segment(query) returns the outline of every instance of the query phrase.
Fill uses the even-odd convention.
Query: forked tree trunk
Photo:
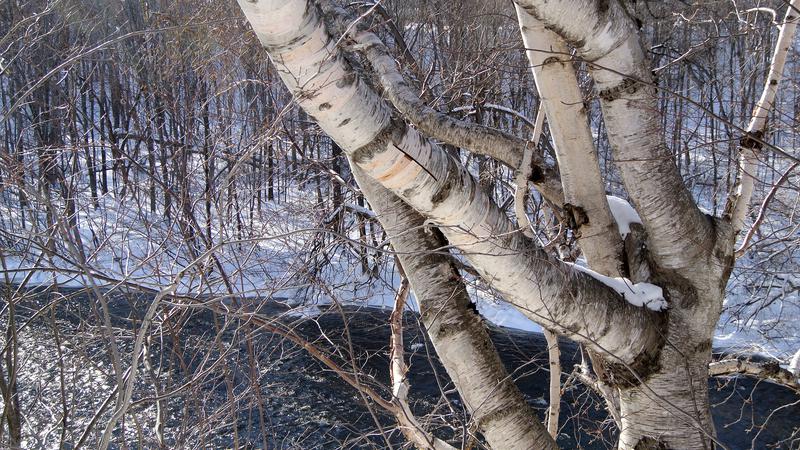
[[[445,249],[448,243],[437,229],[427,229],[424,218],[395,195],[365,175],[351,162],[356,180],[387,233],[391,237],[393,246],[407,274],[420,305],[422,321],[440,359],[458,390],[478,428],[494,449],[557,448],[544,427],[527,403],[503,365],[480,318],[470,306],[470,300],[462,279]]]
[[[621,449],[663,448],[711,449],[715,438],[709,410],[707,383],[713,333],[721,311],[724,288],[733,263],[734,232],[730,220],[713,219],[700,211],[685,186],[665,142],[650,72],[634,21],[618,0],[516,0],[519,6],[577,49],[577,55],[588,60],[597,88],[613,153],[626,187],[644,224],[625,241],[625,257],[635,282],[651,282],[662,288],[670,309],[661,313],[632,305],[595,278],[561,263],[524,237],[458,161],[400,119],[341,54],[338,41],[329,34],[316,3],[306,0],[239,0],[240,6],[298,103],[345,152],[369,199],[390,231],[394,225],[406,225],[402,231],[436,224],[451,245],[458,247],[486,281],[529,318],[583,344],[606,360],[594,368],[603,382],[614,387],[620,399]],[[525,411],[493,406],[498,412],[481,416],[492,400],[486,386],[497,395],[497,355],[482,348],[485,330],[470,316],[435,315],[429,308],[441,301],[454,301],[453,315],[465,308],[467,296],[453,298],[460,288],[444,282],[455,273],[445,262],[434,262],[428,251],[444,244],[444,238],[434,241],[423,233],[403,244],[403,232],[393,239],[418,296],[422,297],[423,318],[436,348],[493,448],[555,447],[543,427]],[[457,131],[461,139],[465,128],[423,110],[399,88],[389,98],[427,133],[445,137],[442,127]],[[403,80],[374,37],[357,40],[359,48],[366,53],[384,85],[397,87]],[[581,188],[574,179],[569,184],[578,199],[593,198],[586,207],[600,206],[596,180]],[[525,144],[498,156],[507,161],[522,161]],[[560,160],[569,161],[573,157],[562,131]],[[559,87],[542,69],[538,82],[552,90]],[[550,104],[553,117],[569,115],[558,105]],[[518,405],[513,388],[502,401]],[[497,133],[481,135],[486,143],[499,139]],[[475,365],[465,354],[484,362]],[[599,264],[608,264],[606,257],[598,256]],[[602,206],[598,217],[609,214]]]

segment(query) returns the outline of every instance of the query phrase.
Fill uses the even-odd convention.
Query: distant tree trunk
[[[161,170],[161,175],[163,186],[162,190],[164,207],[163,214],[169,224],[172,219],[171,212],[172,194],[170,191],[172,184],[169,175],[169,157],[170,159],[169,149],[175,147],[167,142],[168,136],[166,130],[166,119],[165,106],[157,93],[154,98],[155,122],[158,134],[159,142],[159,155]]]
[[[340,230],[343,216],[343,212],[341,208],[343,204],[342,188],[340,183],[335,180],[331,177],[329,183],[329,187],[331,190],[332,211],[338,211],[333,221],[332,225],[335,230]],[[342,155],[342,149],[333,141],[331,141],[331,168],[334,173],[341,176],[342,172],[342,168],[340,166]]]
[[[206,233],[208,241],[212,243],[212,211],[214,167],[211,152],[211,131],[209,115],[209,99],[207,93],[208,86],[205,84],[201,88],[203,92],[201,100],[202,104],[203,141],[202,150],[202,161],[205,185],[204,183],[205,223]]]
[[[274,191],[275,174],[274,163],[275,158],[273,148],[273,144],[269,143],[267,146],[267,153],[266,151],[267,159],[267,199],[272,202],[275,198]]]
[[[366,220],[364,216],[358,213],[357,217],[359,234],[359,241],[361,245],[359,246],[358,250],[360,257],[361,268],[362,274],[370,274],[368,255],[367,247],[368,243],[367,239]],[[356,195],[356,204],[360,207],[365,207],[364,196],[360,193]]]

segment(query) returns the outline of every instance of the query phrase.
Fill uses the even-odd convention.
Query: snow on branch
[[[612,215],[618,227],[620,235],[624,239],[630,232],[630,225],[634,223],[641,225],[642,221],[639,215],[633,207],[625,200],[619,197],[609,195],[607,198]]]
[[[590,269],[576,264],[566,263],[570,265],[575,269],[589,275],[612,289],[618,293],[629,303],[635,306],[645,306],[649,309],[655,311],[662,311],[667,309],[668,305],[661,288],[651,283],[634,283],[630,280],[626,278],[605,276]]]

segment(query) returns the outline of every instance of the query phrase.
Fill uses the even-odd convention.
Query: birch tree
[[[294,99],[345,152],[364,193],[402,257],[402,264],[421,303],[421,315],[436,349],[484,437],[492,448],[556,448],[556,442],[526,405],[505,373],[480,323],[465,310],[466,298],[450,259],[434,254],[450,245],[458,249],[486,283],[534,322],[584,346],[592,357],[592,371],[583,375],[605,397],[612,416],[618,420],[620,449],[664,448],[711,449],[718,443],[710,413],[707,383],[714,330],[721,313],[727,282],[736,259],[735,245],[751,203],[758,150],[765,149],[766,124],[797,22],[799,0],[787,4],[763,95],[746,130],[741,133],[741,170],[724,215],[717,217],[702,212],[687,188],[666,144],[653,75],[630,4],[612,0],[515,0],[520,34],[527,52],[556,151],[557,169],[549,166],[530,140],[440,114],[421,99],[381,39],[362,25],[367,14],[352,19],[333,5],[309,0],[238,0],[243,12]],[[491,198],[459,159],[442,147],[442,143],[494,158],[512,170],[531,175],[526,179],[565,216],[585,257],[588,269],[561,261],[532,240]],[[599,101],[614,162],[641,223],[631,226],[620,219],[618,199],[607,199],[573,64],[579,60],[587,65]],[[713,374],[732,372],[754,373],[737,364],[715,365]]]

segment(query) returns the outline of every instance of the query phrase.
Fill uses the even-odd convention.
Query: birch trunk
[[[746,130],[746,136],[741,139],[739,147],[739,162],[738,185],[726,208],[737,233],[744,229],[746,219],[749,209],[754,188],[756,174],[759,163],[759,156],[757,152],[761,149],[768,130],[767,121],[770,112],[774,106],[779,84],[783,77],[783,72],[788,54],[791,47],[800,17],[800,0],[792,0],[787,7],[786,14],[782,23],[761,97],[755,106],[752,117]]]
[[[624,273],[622,263],[623,243],[608,204],[593,139],[589,127],[586,110],[568,46],[554,33],[544,28],[544,24],[523,10],[519,5],[515,5],[523,40],[539,94],[545,109],[559,167],[565,202],[571,206],[564,210],[568,215],[572,210],[576,213],[572,220],[577,228],[580,246],[591,268],[606,276],[617,277]]]
[[[469,306],[471,302],[458,272],[446,252],[447,242],[438,230],[426,228],[425,219],[396,196],[365,175],[353,163],[354,176],[387,233],[407,275],[421,308],[421,318],[437,354],[458,390],[474,421],[493,449],[557,448],[555,444],[506,371],[480,318]]]
[[[594,78],[615,160],[621,171],[624,183],[643,221],[645,246],[626,245],[629,258],[650,263],[637,276],[642,275],[663,288],[671,301],[665,333],[667,342],[654,364],[657,368],[633,382],[611,378],[600,369],[598,376],[615,388],[619,397],[621,431],[619,449],[654,448],[704,449],[713,447],[715,437],[709,409],[707,382],[713,332],[719,317],[725,285],[733,259],[732,229],[726,222],[712,219],[699,211],[683,182],[664,141],[661,118],[658,113],[654,88],[635,24],[619,1],[568,0],[557,2],[538,0],[517,0],[518,5],[576,48],[579,56],[588,61]]]
[[[242,0],[240,5],[275,64],[282,79],[295,94],[298,102],[345,151],[355,165],[441,228],[450,243],[461,249],[480,274],[528,317],[597,351],[611,356],[621,364],[645,371],[661,347],[663,314],[628,304],[615,292],[594,278],[554,260],[524,237],[483,191],[460,163],[404,123],[391,118],[391,111],[346,62],[322,23],[318,9],[304,0],[251,2]]]
[[[589,62],[590,72],[594,80],[615,162],[619,168],[628,193],[641,217],[648,234],[648,245],[651,255],[659,266],[666,269],[685,269],[700,261],[706,263],[706,256],[713,252],[715,237],[712,221],[698,209],[685,186],[664,139],[663,129],[649,67],[639,40],[638,29],[626,10],[619,1],[569,0],[554,2],[542,0],[517,0],[517,4],[528,13],[535,17],[576,48],[579,56]],[[686,245],[687,236],[694,237],[690,245]]]
[[[504,408],[504,404],[520,405],[517,391],[509,390],[494,404],[500,371],[494,352],[486,351],[477,316],[463,315],[469,300],[446,281],[457,274],[447,263],[435,260],[430,251],[448,242],[461,250],[484,279],[533,320],[587,346],[611,363],[597,365],[599,383],[615,387],[612,400],[620,402],[621,449],[658,448],[707,449],[715,445],[706,384],[714,328],[721,310],[724,289],[733,261],[733,237],[743,221],[711,219],[697,208],[665,144],[652,78],[634,21],[619,0],[516,0],[519,7],[574,47],[591,68],[615,160],[632,201],[643,220],[642,242],[626,243],[626,253],[645,263],[635,272],[663,288],[671,310],[661,314],[632,306],[598,280],[558,262],[524,237],[458,161],[403,122],[349,64],[324,25],[317,4],[306,0],[239,0],[244,13],[298,102],[343,149],[364,186],[372,186],[371,203],[385,201],[385,209],[379,212],[390,231],[392,223],[401,226],[394,243],[409,235],[404,264],[423,305],[422,315],[435,346],[491,445],[500,447],[555,447],[540,422],[530,420],[528,411]],[[558,129],[572,121],[586,122],[576,102],[554,101],[552,94],[579,101],[579,94],[552,70],[569,66],[558,60],[543,60],[537,76],[566,175],[564,194],[581,202],[582,209],[599,208],[588,217],[608,236],[608,215],[594,167],[580,170],[588,136],[582,131]],[[444,127],[403,89],[403,78],[378,41],[373,38],[358,40],[398,109],[434,135]],[[620,253],[617,241],[604,249],[583,235],[585,249],[605,272],[613,272],[608,259]],[[762,109],[773,103],[782,58],[777,50],[767,88],[759,104]],[[744,178],[735,216],[740,218],[753,189]],[[796,22],[790,11],[778,41],[785,43]],[[496,153],[513,164],[526,154],[522,151]],[[522,26],[527,43],[547,39]],[[469,148],[470,133],[460,129],[454,136]],[[422,231],[430,225],[438,226],[443,236]],[[478,372],[464,357],[478,358]]]

